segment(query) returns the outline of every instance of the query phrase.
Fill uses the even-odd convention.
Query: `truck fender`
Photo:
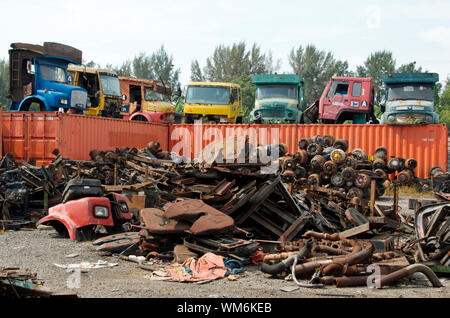
[[[49,215],[45,217],[41,219],[40,219],[38,223],[44,225],[51,226],[60,234],[64,234],[64,228],[68,235],[71,240],[76,240],[76,227],[72,226],[63,219],[56,217],[52,215]]]
[[[33,102],[35,102],[43,105],[45,109],[45,111],[50,111],[50,110],[47,103],[45,99],[38,95],[31,95],[29,96],[28,96],[20,102],[18,109],[18,111],[29,111],[29,108]]]
[[[134,113],[130,116],[129,120],[137,120],[137,118],[135,117],[141,116],[145,118],[147,122],[151,122],[153,121],[149,113],[140,111]]]

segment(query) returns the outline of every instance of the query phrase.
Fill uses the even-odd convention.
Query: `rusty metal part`
[[[293,157],[295,161],[302,165],[306,164],[308,160],[308,154],[306,150],[302,149],[301,149],[296,153],[295,153]]]
[[[299,259],[307,258],[310,254],[313,246],[313,240],[311,239],[306,242],[306,243],[300,251],[294,255],[284,260],[277,264],[271,265],[264,263],[262,264],[261,269],[262,272],[272,274],[278,274],[290,267],[291,265]]]
[[[395,158],[395,157],[388,160],[387,166],[390,170],[395,171],[399,170],[401,165],[399,158]]]
[[[306,169],[305,168],[300,166],[296,166],[293,171],[294,171],[294,174],[295,172],[297,178],[302,178],[306,177],[307,173]]]
[[[347,193],[347,198],[351,199],[353,198],[357,198],[362,199],[364,196],[364,194],[362,190],[358,188],[354,187],[351,187]]]
[[[294,182],[297,176],[295,172],[291,170],[287,170],[283,172],[282,177],[283,182],[287,183],[291,183]]]
[[[308,155],[311,157],[315,157],[313,156],[319,155],[323,152],[323,148],[320,144],[312,143],[308,145],[307,150],[306,148]]]
[[[409,184],[412,180],[413,176],[414,178],[412,171],[407,169],[400,172],[399,173],[397,177],[397,180],[403,185]]]
[[[335,259],[329,264],[325,267],[324,267],[322,271],[323,275],[341,274],[345,273],[347,267],[353,265],[360,264],[368,261],[373,253],[373,246],[371,243],[368,247],[359,251],[351,253],[352,254],[347,255],[343,258]]]
[[[352,153],[356,158],[356,159],[360,161],[364,161],[368,159],[368,155],[361,149],[359,148],[357,148],[353,150]]]
[[[407,277],[417,272],[421,272],[428,278],[431,283],[433,287],[443,287],[443,285],[440,281],[436,275],[428,266],[421,264],[413,264],[408,266],[393,273],[383,276],[379,279],[375,280],[375,286],[384,287],[392,284],[403,278]]]
[[[340,163],[344,162],[346,158],[346,156],[345,152],[341,149],[336,149],[332,151],[330,155],[330,159],[335,162],[339,164]]]
[[[341,139],[337,139],[334,143],[333,146],[334,148],[344,150],[342,151],[346,152],[348,148],[348,140]]]
[[[370,186],[371,178],[369,175],[362,173],[358,173],[354,181],[355,186],[361,189],[365,189],[369,187]]]
[[[351,167],[347,167],[343,169],[341,173],[342,174],[342,178],[346,181],[354,181],[356,178],[356,174],[355,170]]]
[[[323,245],[317,245],[314,247],[314,251],[317,252],[323,252],[328,254],[329,255],[344,255],[349,254],[349,252],[341,249],[335,248],[329,246]]]
[[[339,234],[340,233],[329,234],[325,233],[321,233],[313,231],[308,231],[302,236],[307,237],[313,237],[319,239],[327,240],[332,241],[338,241],[342,239]]]
[[[352,169],[356,169],[358,164],[358,163],[357,159],[352,156],[347,156],[343,162],[344,166],[354,168]]]
[[[388,153],[387,154],[387,149],[383,147],[378,147],[375,151],[374,155],[374,159],[383,159],[381,160],[386,161]]]
[[[319,186],[321,182],[321,179],[319,174],[313,174],[309,176],[307,180],[308,184],[308,185],[313,186]]]
[[[328,147],[334,146],[333,145],[335,141],[335,140],[334,136],[330,135],[324,135],[323,138],[325,142],[325,146]]]
[[[306,150],[308,146],[312,143],[312,140],[309,138],[302,138],[301,140],[300,138],[299,144],[299,148],[303,150]]]
[[[376,169],[375,168],[374,173],[378,178],[385,179],[387,179],[387,175],[386,171],[385,171],[382,169]]]
[[[418,163],[416,162],[418,161],[412,158],[408,158],[405,163],[405,168],[412,170],[416,168],[417,168]]]
[[[320,155],[317,155],[313,157],[310,162],[311,167],[313,170],[314,171],[319,172],[323,170],[323,166],[326,161],[324,157]]]
[[[385,169],[386,165],[386,161],[384,159],[378,158],[374,160],[373,164],[373,168],[377,170],[381,170]]]
[[[295,166],[295,160],[291,157],[281,157],[279,160],[282,167],[286,170],[292,170]]]
[[[345,182],[345,180],[343,178],[341,173],[339,172],[338,172],[331,176],[331,182],[334,186],[339,187],[343,186]]]
[[[330,161],[325,162],[323,165],[323,169],[324,173],[328,175],[332,175],[336,173],[338,168],[335,162],[330,160]]]
[[[180,200],[180,201],[169,204],[164,213],[164,217],[168,219],[183,220],[193,222],[189,229],[189,231],[195,235],[206,235],[223,233],[231,230],[234,226],[234,222],[233,218],[218,210],[206,204],[200,200]]]

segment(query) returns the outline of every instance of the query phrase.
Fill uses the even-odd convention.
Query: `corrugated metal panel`
[[[273,135],[278,131],[280,142],[288,145],[289,153],[293,153],[298,150],[298,142],[301,138],[329,134],[338,139],[347,139],[349,143],[349,149],[360,148],[372,155],[377,147],[384,146],[388,151],[388,155],[406,158],[414,158],[419,162],[415,173],[419,177],[428,177],[429,171],[433,166],[439,166],[447,171],[447,126],[442,124],[411,126],[365,125],[248,125],[234,125],[230,124],[218,125],[206,125],[198,126],[196,135],[193,124],[177,124],[171,125],[170,132],[171,139],[169,143],[169,149],[178,151],[183,145],[192,152],[188,154],[179,153],[194,159],[200,149],[198,145],[204,147],[216,138],[210,136],[227,137],[234,133],[239,136],[245,135],[245,130],[249,131],[249,136],[256,134],[258,142],[263,145],[269,143]],[[194,144],[194,137],[199,141]]]
[[[17,160],[28,160],[34,157],[37,165],[44,165],[49,163],[56,157],[51,153],[56,147],[64,157],[79,160],[89,160],[89,150],[97,149],[106,150],[124,147],[130,147],[142,148],[150,141],[159,141],[162,149],[168,150],[168,125],[154,123],[134,122],[117,119],[104,118],[100,117],[44,112],[4,112],[2,116],[3,139],[5,152],[12,152]]]

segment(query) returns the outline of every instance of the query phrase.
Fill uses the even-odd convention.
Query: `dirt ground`
[[[8,231],[0,234],[0,267],[18,267],[22,269],[28,268],[44,281],[44,287],[54,292],[67,292],[76,293],[82,298],[89,297],[138,298],[142,297],[149,298],[298,298],[339,297],[372,298],[384,297],[393,298],[448,298],[450,294],[450,280],[446,278],[440,278],[445,287],[441,288],[430,287],[427,279],[421,274],[415,274],[409,283],[381,289],[373,289],[365,287],[353,288],[340,288],[328,287],[311,289],[302,287],[292,292],[285,292],[279,289],[288,286],[296,286],[295,282],[272,278],[268,275],[261,272],[256,265],[247,267],[244,273],[238,275],[237,280],[233,281],[221,279],[204,284],[184,283],[150,280],[148,276],[150,272],[138,268],[137,264],[118,259],[110,256],[103,256],[92,250],[90,242],[76,242],[58,236],[55,230],[21,230],[19,231]],[[79,288],[69,289],[67,283],[71,276],[64,268],[57,267],[53,263],[64,264],[70,264],[84,262],[95,262],[99,260],[118,263],[118,266],[107,268],[91,269],[86,273],[81,273]],[[404,212],[407,212],[408,197],[401,200]],[[389,202],[389,198],[381,200],[383,205]],[[66,258],[71,254],[79,254],[73,258]]]

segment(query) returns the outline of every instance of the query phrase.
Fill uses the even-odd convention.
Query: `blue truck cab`
[[[439,116],[434,109],[434,95],[435,83],[439,81],[439,75],[435,73],[397,73],[384,76],[383,81],[385,83],[386,91],[385,105],[382,105],[381,109],[383,113],[381,119],[381,124],[398,125],[425,124],[434,124],[439,123]]]
[[[255,86],[255,106],[250,115],[250,122],[261,123],[265,121],[274,122],[299,123],[301,122],[303,111],[305,108],[305,87],[304,82],[299,75],[293,74],[262,74],[252,76],[252,82]]]
[[[81,64],[82,59],[82,55],[81,51],[69,46],[52,42],[45,42],[43,46],[23,43],[12,43],[9,51],[10,65],[10,85],[8,97],[12,100],[10,111],[59,111],[66,112],[69,110],[74,113],[82,113],[89,108],[89,101],[86,90],[82,88],[70,85],[67,76],[67,69],[69,64]]]

